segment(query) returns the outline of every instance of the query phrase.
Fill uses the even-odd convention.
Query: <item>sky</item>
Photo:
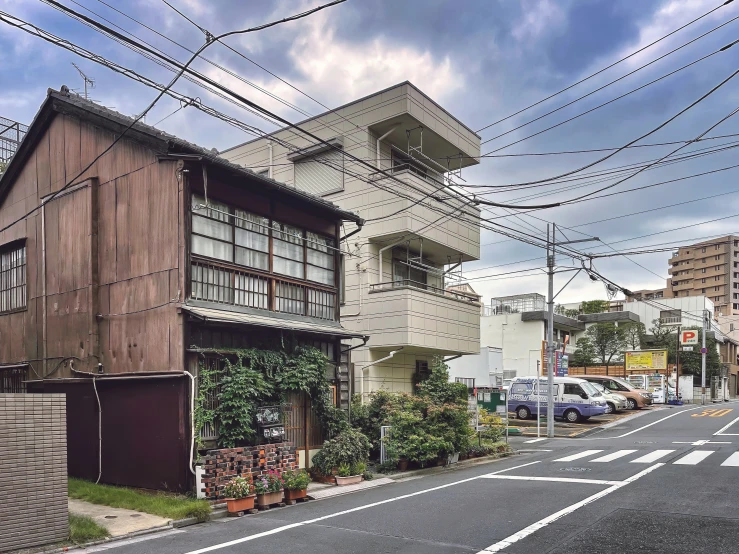
[[[510,115],[586,77],[722,4],[723,0],[351,0],[303,19],[226,41],[255,64],[217,44],[207,50],[205,56],[312,115],[326,110],[299,91],[332,108],[407,79],[475,131]],[[566,124],[531,138],[526,137],[595,107],[714,52],[739,38],[739,1],[726,6],[616,66],[535,107],[481,131],[483,153],[520,154],[620,147],[661,125],[730,76],[738,67],[739,45],[719,53]],[[548,220],[566,228],[560,240],[597,236],[601,241],[572,245],[584,253],[629,250],[656,244],[669,247],[720,234],[739,233],[739,168],[516,217],[495,209],[483,215],[540,237]],[[96,82],[90,97],[124,114],[137,115],[154,99],[154,91],[94,63],[0,22],[0,116],[29,124],[50,87],[82,90],[82,80],[72,61]],[[464,265],[464,275],[483,298],[533,292],[546,293],[546,276],[538,270],[524,276],[500,274],[544,266],[544,251],[483,229],[480,261]],[[40,2],[32,0],[0,0],[0,9],[160,82],[169,82],[172,73]],[[304,11],[320,2],[269,0],[245,3],[235,0],[172,0],[173,5],[213,34],[249,27]],[[500,185],[548,178],[597,161],[605,152],[560,155],[487,158],[462,174],[469,185]],[[222,150],[251,138],[246,133],[191,108],[180,109],[175,99],[163,98],[147,116],[146,122],[200,145]],[[739,75],[638,144],[647,144],[694,139],[739,106]],[[194,50],[203,43],[203,33],[159,0],[105,1],[170,39]],[[595,268],[614,282],[631,290],[664,287],[669,252],[597,260]],[[617,192],[738,164],[733,148],[720,152],[646,171],[607,192]],[[98,19],[103,17],[183,62],[191,54],[96,0],[59,0],[66,5]],[[198,59],[192,66],[295,123],[306,116]],[[174,88],[268,132],[276,127],[183,80]],[[562,201],[599,188],[596,184],[574,190],[556,191],[576,181],[539,189],[487,195],[493,201],[514,201],[525,194],[551,192],[530,202]],[[659,159],[678,146],[629,148],[586,172]],[[580,273],[556,300],[566,303],[605,297],[604,286]],[[513,129],[637,69],[633,75],[522,128]],[[703,148],[739,145],[737,136],[690,144],[680,154]],[[739,114],[709,132],[707,137],[739,133]],[[728,21],[726,25],[641,69],[644,65]],[[563,272],[556,277],[557,289],[573,274]],[[559,255],[560,267],[573,266],[573,260]]]

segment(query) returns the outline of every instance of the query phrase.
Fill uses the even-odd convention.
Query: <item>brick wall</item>
[[[204,472],[202,482],[199,486],[207,499],[214,500],[224,498],[222,491],[227,482],[237,476],[252,478],[272,470],[283,471],[289,469],[297,469],[296,451],[291,442],[268,444],[227,449],[211,450],[201,459]]]
[[[67,479],[66,412],[66,400],[64,394],[0,394],[0,552],[8,551],[59,542],[68,538]]]

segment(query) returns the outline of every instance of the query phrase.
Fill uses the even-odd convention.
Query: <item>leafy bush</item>
[[[283,485],[285,490],[298,491],[307,489],[311,479],[308,473],[301,470],[296,471],[294,470],[288,470],[282,473]]]
[[[370,444],[366,436],[361,432],[351,428],[347,428],[334,438],[326,441],[325,442],[321,451],[314,456],[312,462],[313,466],[323,475],[331,475],[337,469],[344,465],[349,467],[360,462],[366,462],[369,454]]]
[[[366,404],[361,404],[361,398],[358,394],[353,397],[351,407],[351,425],[364,433],[370,441],[371,445],[370,452],[373,458],[378,458],[380,450],[380,438],[381,426],[388,425],[388,407],[393,401],[395,394],[380,390],[371,393]]]
[[[366,464],[363,462],[358,462],[354,464],[350,467],[350,468],[351,475],[362,475],[365,473],[366,469]]]
[[[226,484],[223,491],[223,495],[227,498],[241,499],[246,497],[253,493],[253,488],[250,482],[243,477],[237,476]]]
[[[480,408],[479,415],[479,423],[484,429],[480,432],[482,438],[495,442],[499,441],[503,436],[504,432],[503,421],[497,414],[486,412],[488,411]]]
[[[369,481],[373,479],[374,477],[372,473],[365,471],[363,474],[363,478],[365,481]]]
[[[352,475],[353,475],[351,467],[347,464],[341,464],[338,468],[337,472],[337,476],[342,477],[348,477]]]
[[[390,473],[394,472],[397,468],[397,462],[390,460],[382,463],[377,466],[377,471],[384,474]]]
[[[284,485],[282,478],[279,472],[271,470],[266,474],[258,476],[254,481],[254,490],[258,495],[281,491],[283,489]]]

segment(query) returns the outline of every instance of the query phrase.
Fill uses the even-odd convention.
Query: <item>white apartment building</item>
[[[339,393],[342,406],[355,393],[366,395],[375,389],[412,392],[414,376],[426,372],[434,354],[448,357],[480,353],[480,297],[466,293],[452,277],[460,265],[480,258],[479,210],[446,186],[449,177],[478,162],[480,137],[412,84],[405,82],[309,119],[297,124],[333,146],[326,146],[288,127],[220,153],[230,161],[327,199],[362,216],[366,223],[359,229],[347,228],[342,231],[343,271],[341,322],[347,329],[371,336],[365,346],[353,344],[349,374],[344,376]],[[352,154],[364,163],[349,158],[342,153]]]

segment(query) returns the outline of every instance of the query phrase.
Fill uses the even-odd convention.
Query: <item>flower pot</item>
[[[408,460],[406,459],[402,459],[398,460],[398,469],[401,471],[406,471],[408,467]]]
[[[273,504],[282,502],[282,491],[278,491],[262,494],[258,494],[256,499],[258,507],[264,507]]]
[[[314,475],[312,478],[314,482],[322,483],[327,484],[334,484],[335,480],[333,475],[326,476],[322,475]]]
[[[363,475],[357,475],[353,476],[343,477],[335,476],[336,484],[340,486],[360,483],[363,479]]]
[[[256,495],[253,494],[246,497],[237,499],[231,498],[226,498],[228,513],[234,513],[250,510],[254,508],[254,504]]]
[[[306,497],[307,493],[307,489],[295,490],[290,490],[284,489],[284,496],[285,500],[295,500],[300,499]]]

